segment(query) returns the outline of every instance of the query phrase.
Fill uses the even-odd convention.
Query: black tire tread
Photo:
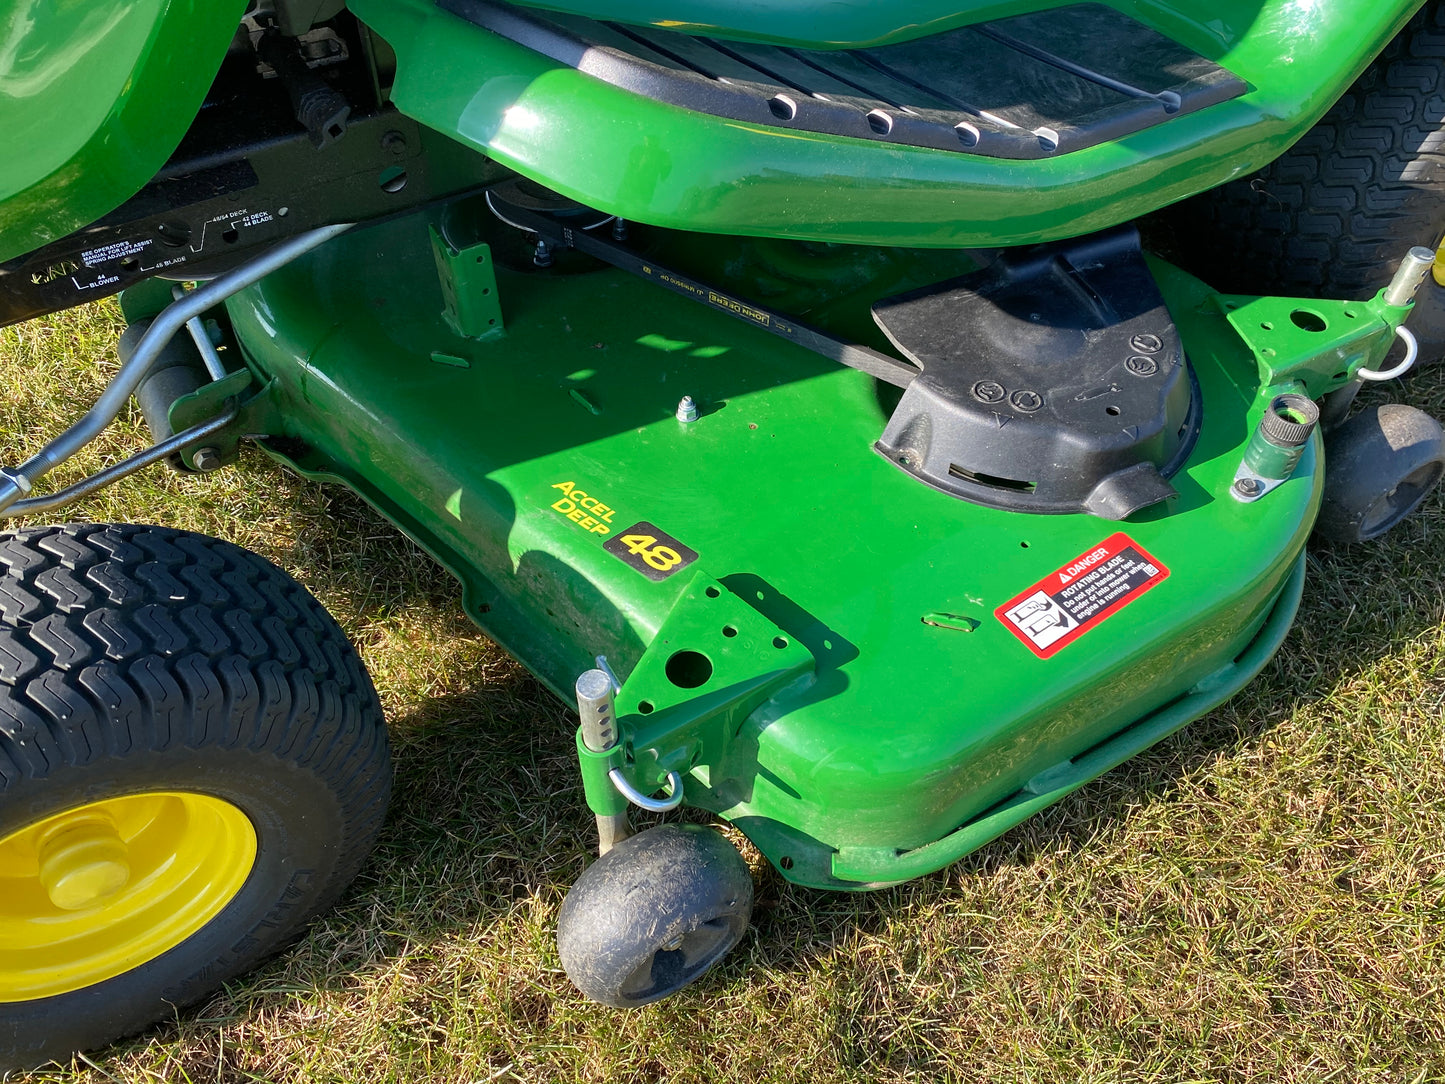
[[[1172,217],[1180,236],[1195,239],[1184,261],[1215,287],[1233,291],[1367,299],[1381,288],[1410,246],[1438,244],[1445,227],[1445,0],[1429,0],[1322,120],[1286,153],[1254,175],[1228,183],[1177,207]]]
[[[39,782],[58,769],[146,750],[161,751],[180,745],[227,749],[244,747],[307,767],[340,794],[348,835],[338,856],[333,888],[310,913],[332,904],[360,869],[381,827],[391,788],[386,731],[374,689],[356,652],[335,622],[305,589],[265,559],[230,543],[168,528],[137,525],[69,524],[22,529],[0,536],[0,806],[11,791]]]

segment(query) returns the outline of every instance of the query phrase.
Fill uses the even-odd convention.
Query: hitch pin
[[[592,753],[606,753],[616,747],[619,739],[616,725],[613,680],[609,673],[599,669],[585,671],[577,680],[575,689],[580,718],[582,743]],[[596,819],[599,842],[599,855],[604,855],[618,843],[629,837],[631,833],[625,806],[622,812],[614,814],[596,813]]]
[[[1403,306],[1411,302],[1424,278],[1435,263],[1435,252],[1423,246],[1413,246],[1403,259],[1383,296],[1384,303],[1391,306]]]
[[[1425,246],[1414,246],[1407,253],[1381,297],[1386,305],[1398,307],[1410,304],[1423,280],[1435,264],[1436,254]],[[1412,332],[1402,323],[1395,328],[1395,334],[1405,345],[1405,354],[1402,361],[1385,371],[1361,369],[1356,371],[1356,384],[1343,401],[1345,410],[1359,388],[1358,381],[1384,382],[1401,376],[1414,365],[1418,356],[1418,343]],[[1333,412],[1337,413],[1341,408],[1337,406]]]
[[[575,689],[579,713],[581,743],[589,753],[606,754],[617,750],[620,741],[615,714],[616,677],[599,657],[599,668],[586,671],[576,680]],[[631,804],[649,812],[666,812],[679,806],[684,798],[684,783],[680,772],[668,771],[666,798],[653,798],[637,790],[629,781],[619,767],[613,767],[606,773],[612,787]],[[596,813],[600,854],[604,854],[631,834],[625,807],[617,814]]]

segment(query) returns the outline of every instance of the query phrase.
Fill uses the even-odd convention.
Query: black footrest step
[[[769,126],[1010,159],[1035,159],[1075,151],[1124,136],[1244,93],[1246,84],[1226,70],[1146,26],[1099,3],[1086,3],[954,29],[908,42],[866,49],[826,51],[725,40],[546,12],[527,11],[490,0],[438,0],[442,8],[546,56],[629,91],[703,113]]]

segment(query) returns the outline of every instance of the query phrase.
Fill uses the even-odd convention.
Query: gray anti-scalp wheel
[[[1418,506],[1445,474],[1445,441],[1440,424],[1427,413],[1403,404],[1385,404],[1370,407],[1350,418],[1326,437],[1324,496],[1314,533],[1331,542],[1348,545],[1382,536]]]
[[[618,1008],[639,1007],[667,996],[694,981],[733,948],[746,931],[754,896],[749,870],[737,850],[716,831],[700,825],[660,825],[621,842],[584,872],[567,896],[558,915],[557,942],[563,966],[572,982],[590,999]]]

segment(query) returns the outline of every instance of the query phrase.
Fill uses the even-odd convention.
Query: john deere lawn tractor
[[[939,870],[1224,701],[1263,668],[1284,639],[1303,592],[1306,542],[1367,543],[1415,509],[1445,471],[1440,425],[1403,402],[1355,409],[1355,392],[1445,354],[1444,6],[1437,0],[921,0],[908,6],[864,0],[514,0],[99,0],[84,4],[10,0],[0,24],[0,324],[26,320],[118,293],[128,323],[115,376],[87,415],[0,473],[0,513],[24,521],[0,539],[0,1069],[24,1068],[126,1035],[198,999],[290,941],[347,887],[382,825],[390,783],[385,721],[365,670],[333,619],[287,574],[231,544],[165,527],[50,520],[69,503],[152,463],[203,474],[227,467],[248,440],[304,476],[350,487],[458,577],[467,615],[579,712],[576,762],[601,851],[560,909],[561,963],[586,996],[625,1009],[666,997],[703,974],[747,929],[753,881],[733,844],[693,818],[632,834],[628,810],[702,809],[737,828],[791,883],[846,892],[891,885]],[[93,477],[56,491],[44,477],[99,434],[134,397],[155,443]]]

